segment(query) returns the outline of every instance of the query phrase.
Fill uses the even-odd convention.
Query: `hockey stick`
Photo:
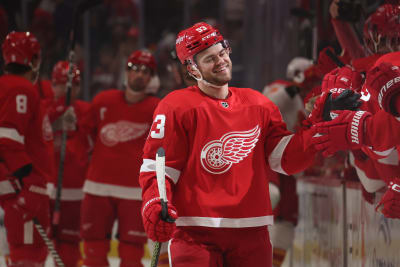
[[[330,50],[328,49],[327,48],[325,52],[328,57],[339,67],[343,67],[346,65]]]
[[[66,94],[65,107],[69,107],[71,103],[71,96],[73,75],[74,53],[76,38],[76,31],[79,17],[86,11],[98,4],[103,0],[81,0],[75,7],[73,17],[73,23],[72,27],[70,31],[69,47],[68,64],[69,62],[67,85],[66,83],[67,90]],[[52,224],[56,227],[59,223],[60,219],[60,215],[61,195],[63,179],[65,157],[66,155],[66,151],[67,131],[64,129],[62,129],[62,134],[60,148],[60,158],[57,177],[57,183],[55,201]]]
[[[33,222],[37,231],[45,243],[57,266],[61,267],[65,267],[65,266],[61,258],[55,248],[53,243],[47,235],[43,227],[37,219],[38,218],[33,218]]]
[[[157,150],[156,159],[156,170],[157,182],[160,199],[162,209],[160,215],[162,220],[169,222],[174,222],[168,215],[168,205],[167,207],[168,200],[166,195],[165,176],[165,150],[161,147]],[[161,242],[156,242],[151,262],[151,267],[155,267],[157,266],[161,248]]]

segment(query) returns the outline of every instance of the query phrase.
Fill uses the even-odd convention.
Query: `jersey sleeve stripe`
[[[378,151],[372,150],[376,155],[384,157],[388,156],[396,149],[393,147],[389,149],[384,151]]]
[[[83,191],[83,192],[88,193],[93,195],[109,197],[115,197],[125,199],[138,200],[142,200],[141,195],[142,195],[142,191],[140,187],[132,187],[120,186],[102,183],[86,180],[84,184]]]
[[[141,166],[140,172],[155,172],[156,170],[156,161],[151,159],[143,159],[143,163]],[[171,167],[166,166],[165,169],[166,176],[168,176],[174,183],[175,184],[178,182],[181,172],[178,170]]]
[[[256,227],[268,225],[273,225],[273,215],[268,215],[267,216],[244,218],[226,218],[204,217],[179,217],[176,221],[176,226],[198,226],[218,228],[235,228]]]
[[[14,193],[16,193],[14,188],[10,182],[10,181],[7,180],[5,181],[0,182],[0,196],[3,195]]]
[[[281,139],[274,149],[270,155],[268,159],[269,164],[272,170],[280,173],[285,175],[289,175],[283,170],[281,163],[281,162],[285,149],[292,138],[293,138],[294,134],[290,134],[292,135],[285,136],[281,138]]]
[[[399,158],[398,151],[396,150],[392,150],[392,152],[384,158],[381,158],[377,160],[379,162],[383,164],[389,165],[398,166],[399,162]]]
[[[80,188],[64,188],[62,189],[61,200],[68,201],[79,201],[83,199],[84,195],[83,190]],[[47,192],[51,200],[52,199],[56,199],[56,189],[53,183],[47,183]]]
[[[10,139],[19,143],[24,144],[24,136],[20,135],[16,129],[10,128],[0,127],[0,138],[5,138]]]

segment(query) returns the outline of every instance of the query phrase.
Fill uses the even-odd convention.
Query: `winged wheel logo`
[[[203,168],[207,171],[213,174],[220,174],[224,173],[230,169],[232,165],[238,163],[248,156],[251,153],[257,142],[260,134],[260,128],[258,125],[249,131],[236,131],[225,134],[218,140],[213,140],[207,143],[202,149],[200,158]]]

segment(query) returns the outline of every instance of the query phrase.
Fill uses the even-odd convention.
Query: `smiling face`
[[[212,84],[220,86],[227,84],[231,80],[232,76],[232,63],[229,56],[229,48],[224,48],[220,42],[202,51],[195,56],[195,58],[198,68],[203,75],[203,79],[207,81]]]

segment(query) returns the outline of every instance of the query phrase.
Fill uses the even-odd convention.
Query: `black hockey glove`
[[[331,113],[332,110],[350,110],[354,111],[356,110],[361,106],[362,102],[360,99],[360,94],[356,93],[352,90],[346,89],[348,90],[345,90],[336,97],[333,97],[332,93],[329,93],[324,104],[323,113],[323,120],[325,121],[329,121],[335,118],[335,114]]]

